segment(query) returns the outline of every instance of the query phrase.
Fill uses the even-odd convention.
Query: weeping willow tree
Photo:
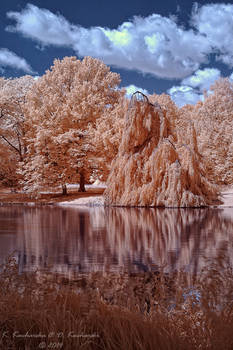
[[[126,116],[123,135],[118,154],[112,165],[112,169],[107,182],[107,188],[104,194],[106,205],[125,206],[150,206],[173,207],[198,207],[210,205],[215,203],[218,196],[218,188],[209,182],[205,176],[205,165],[198,151],[195,130],[191,122],[185,135],[180,133],[176,125],[176,116],[169,115],[169,119],[166,117],[167,113],[156,101],[153,105],[144,94],[137,92],[133,94]]]

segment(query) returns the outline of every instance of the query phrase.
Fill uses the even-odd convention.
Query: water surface
[[[111,271],[119,271],[135,272],[155,270],[162,266],[167,272],[181,269],[195,273],[199,272],[204,267],[208,260],[213,261],[224,254],[232,265],[233,257],[233,218],[232,209],[197,209],[107,208],[98,207],[94,208],[60,207],[45,206],[41,207],[8,206],[0,208],[0,263],[4,261],[9,254],[13,252],[19,264],[20,271],[29,271],[37,269],[45,271],[58,272],[67,275],[71,275],[76,272]]]

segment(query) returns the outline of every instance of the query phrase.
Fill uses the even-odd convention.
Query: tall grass
[[[1,267],[0,280],[0,349],[7,349],[107,349],[151,350],[158,349],[233,349],[233,273],[228,264],[224,265],[223,259],[205,269],[198,278],[191,280],[186,273],[179,273],[169,276],[162,272],[137,274],[96,273],[88,275],[80,275],[73,281],[54,275],[43,275],[37,272],[29,274],[18,274],[18,267],[14,259],[9,258],[8,263]]]

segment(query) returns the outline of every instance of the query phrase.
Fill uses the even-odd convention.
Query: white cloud
[[[205,35],[209,41],[212,47],[212,51],[218,52],[218,59],[231,67],[233,66],[233,39],[232,41],[233,33],[233,4],[208,4],[201,7],[196,6],[193,12],[192,17],[191,24],[195,26],[199,33]]]
[[[173,101],[180,107],[184,106],[186,104],[196,104],[200,100],[204,99],[203,93],[205,89],[210,94],[209,88],[216,80],[220,78],[221,74],[219,70],[214,68],[206,68],[202,70],[197,70],[194,74],[182,80],[180,86],[174,86],[170,89],[168,91]]]
[[[130,21],[122,23],[118,28],[112,29],[100,27],[85,28],[77,24],[72,24],[60,15],[34,5],[28,4],[21,12],[7,12],[8,18],[14,21],[14,25],[8,26],[6,30],[20,33],[24,36],[36,41],[43,47],[49,45],[66,46],[72,49],[80,56],[93,56],[101,59],[107,64],[151,74],[157,77],[173,79],[182,79],[190,76],[181,84],[197,88],[201,90],[206,89],[218,75],[218,70],[199,70],[201,64],[208,63],[208,54],[217,54],[216,60],[220,60],[229,66],[233,66],[233,4],[208,4],[201,7],[195,5],[191,16],[190,29],[186,30],[178,25],[175,17],[163,17],[155,13],[145,18],[135,17]],[[190,77],[194,71],[194,76]]]
[[[187,104],[196,104],[199,100],[203,100],[204,97],[203,96],[198,90],[196,90],[189,86],[182,85],[180,86],[174,86],[170,89],[168,91],[172,99],[176,104],[177,106],[181,107]]]
[[[0,48],[0,67],[7,67],[16,68],[17,70],[21,70],[27,73],[33,74],[34,73],[31,67],[24,58],[20,57],[13,52],[5,48]]]
[[[197,70],[202,63],[207,61],[207,57],[211,50],[211,46],[205,36],[195,33],[192,29],[185,30],[178,26],[174,18],[169,18],[163,17],[157,14],[153,14],[145,18],[136,17],[130,22],[125,22],[117,28],[113,29],[98,27],[94,27],[87,29],[80,26],[71,24],[63,16],[54,14],[48,10],[39,8],[28,3],[27,7],[20,12],[8,12],[7,17],[16,22],[14,26],[7,27],[7,30],[18,32],[27,37],[37,41],[43,45],[48,45],[67,46],[73,48],[78,55],[83,56],[90,55],[102,59],[105,63],[127,69],[131,69],[146,73],[150,73],[158,77],[169,78],[183,78]]]
[[[221,74],[219,70],[218,69],[210,68],[206,68],[202,70],[197,70],[193,75],[182,80],[182,85],[186,85],[191,86],[191,87],[200,89],[200,91],[208,90],[213,83],[218,79],[219,79]]]
[[[38,7],[31,4],[28,4],[26,8],[20,12],[8,12],[7,17],[11,19],[17,21],[15,26],[9,26],[5,29],[8,31],[15,32],[20,32],[24,36],[38,41],[44,45],[48,45],[67,46],[72,45],[73,41],[72,36],[73,32],[77,29],[76,27],[71,25],[65,18],[60,15],[56,15],[48,10],[44,9],[39,9]]]
[[[180,86],[174,86],[167,91],[170,95],[173,101],[180,107],[184,106],[186,104],[196,104],[196,102],[204,100],[204,95],[203,93],[206,89],[207,96],[214,92],[209,89],[212,86],[216,80],[220,78],[220,71],[217,69],[205,69],[203,70],[199,70],[189,77],[185,79],[183,79]],[[230,81],[233,81],[233,73],[228,77]]]
[[[145,89],[143,89],[132,84],[123,88],[126,90],[126,96],[127,98],[131,98],[132,94],[136,92],[137,91],[139,91],[146,95],[148,95],[149,94],[147,90]]]

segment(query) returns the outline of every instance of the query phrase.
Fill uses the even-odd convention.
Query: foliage
[[[97,170],[94,175],[102,181],[106,181],[110,172],[111,168],[112,162],[117,155],[120,143],[122,138],[124,122],[124,117],[127,110],[129,102],[125,97],[123,91],[119,99],[118,103],[112,111],[106,110],[102,115],[102,117],[97,120],[93,137],[92,143],[98,153],[98,166]]]
[[[13,187],[14,186],[18,183],[18,179],[17,168],[18,159],[16,153],[11,151],[8,146],[0,141],[0,185]]]
[[[210,180],[216,183],[228,185],[233,183],[233,82],[226,78],[227,79],[219,79],[211,88],[211,93],[205,99],[203,103],[198,103],[195,107],[191,116],[195,124],[197,132],[197,139],[200,152],[206,160],[207,170],[206,168],[206,173]]]
[[[143,101],[135,101],[131,105],[124,95],[124,91],[119,89],[120,77],[99,60],[87,56],[81,61],[73,57],[66,57],[62,60],[56,60],[50,70],[36,80],[30,76],[13,79],[0,78],[0,184],[15,186],[20,180],[25,190],[36,194],[43,188],[51,188],[62,185],[64,195],[66,191],[65,183],[80,183],[80,191],[85,191],[85,184],[98,179],[105,182],[109,175],[106,203],[115,205],[144,206],[202,206],[217,203],[218,188],[211,184],[228,185],[233,183],[233,139],[232,135],[233,125],[232,110],[233,93],[232,82],[228,79],[218,79],[203,102],[198,102],[195,106],[187,105],[179,109],[167,94],[151,95]]]
[[[18,179],[17,170],[18,163],[23,160],[26,150],[24,139],[25,134],[24,115],[24,110],[25,96],[34,83],[33,77],[29,76],[23,76],[23,77],[12,79],[6,79],[0,78],[0,156],[0,182],[10,185],[16,184]]]
[[[118,154],[113,164],[111,172],[109,176],[105,193],[104,192],[106,205],[133,206],[155,206],[178,207],[199,207],[214,203],[217,197],[218,189],[207,180],[205,176],[205,164],[198,151],[195,129],[191,123],[190,123],[185,135],[181,134],[177,132],[176,123],[177,114],[171,114],[177,110],[174,108],[169,110],[169,113],[165,113],[158,103],[151,104],[145,96],[141,100],[137,100],[137,95],[142,96],[144,95],[137,93],[132,98],[130,106],[126,115],[123,134]]]
[[[117,87],[120,81],[119,75],[111,72],[108,66],[98,60],[86,56],[81,62],[74,57],[66,57],[62,60],[55,60],[51,70],[47,71],[45,75],[39,78],[27,96],[27,100],[25,109],[27,129],[26,137],[27,145],[27,156],[25,160],[23,172],[26,188],[34,191],[44,185],[50,186],[75,182],[88,182],[93,173],[98,167],[99,150],[92,144],[97,121],[106,113],[110,116],[116,105],[121,94]]]

